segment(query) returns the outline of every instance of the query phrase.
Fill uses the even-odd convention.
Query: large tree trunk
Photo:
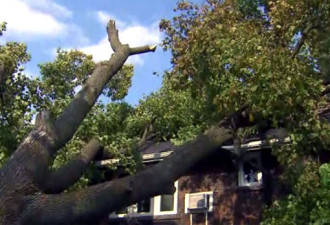
[[[170,193],[174,192],[173,182],[185,173],[200,160],[206,157],[216,150],[223,143],[231,137],[231,128],[234,122],[235,127],[247,118],[241,113],[236,113],[194,140],[182,146],[163,162],[149,169],[131,176],[97,185],[78,191],[61,193],[78,180],[86,168],[88,164],[102,147],[96,140],[92,140],[83,148],[81,156],[52,173],[48,170],[58,150],[66,144],[72,137],[87,114],[95,103],[103,88],[122,66],[130,55],[143,53],[155,50],[156,46],[145,46],[133,48],[120,43],[114,21],[109,21],[107,28],[109,40],[114,53],[109,60],[99,63],[93,73],[87,81],[84,86],[58,118],[52,120],[46,110],[38,114],[35,128],[24,140],[10,158],[0,170],[0,224],[65,224],[87,220],[95,221],[98,217],[102,217],[117,209],[137,201],[160,194]],[[149,189],[144,189],[144,183],[148,179]]]

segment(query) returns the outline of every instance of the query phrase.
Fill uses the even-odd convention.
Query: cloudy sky
[[[39,74],[37,64],[53,60],[56,55],[56,48],[61,47],[67,49],[74,48],[79,49],[88,54],[92,54],[95,61],[105,60],[109,58],[112,52],[108,42],[105,30],[107,21],[111,18],[116,20],[116,23],[122,43],[128,43],[131,47],[148,44],[160,44],[163,35],[159,32],[158,24],[162,18],[172,18],[174,9],[177,0],[72,0],[0,0],[0,21],[7,21],[7,31],[4,36],[0,39],[0,43],[7,41],[18,41],[27,43],[29,52],[32,56],[31,62],[26,65],[26,72],[31,75],[37,76]],[[153,75],[153,72],[161,73],[165,70],[170,68],[170,54],[158,47],[157,52],[134,56],[129,58],[129,62],[135,65],[135,73],[132,86],[126,99],[130,104],[137,104],[144,94],[148,94],[153,91],[157,90],[161,84],[161,78]],[[201,2],[204,0],[194,0],[194,2]]]

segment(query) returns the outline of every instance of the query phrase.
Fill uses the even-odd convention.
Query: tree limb
[[[295,57],[299,52],[305,41],[306,37],[310,31],[318,27],[318,26],[312,23],[309,23],[304,30],[301,31],[301,37],[296,45],[293,50],[291,56],[292,59],[295,58]]]
[[[107,27],[109,39],[115,52],[108,61],[99,63],[81,90],[77,94],[71,102],[58,117],[55,121],[49,120],[48,113],[44,114],[40,117],[43,121],[41,126],[36,126],[24,140],[17,149],[1,168],[0,173],[0,187],[1,191],[0,200],[2,202],[1,196],[10,196],[13,192],[20,193],[34,193],[38,191],[38,187],[42,185],[47,175],[48,168],[51,163],[56,152],[68,142],[72,137],[87,114],[95,103],[105,86],[123,65],[131,53],[131,48],[127,45],[121,45],[118,36],[118,32],[115,28],[114,21],[110,20]],[[5,179],[2,174],[7,174]],[[12,171],[18,171],[16,174]]]
[[[102,148],[102,147],[98,141],[93,138],[82,150],[80,156],[70,161],[66,164],[55,171],[48,175],[47,179],[44,182],[42,188],[45,193],[59,193],[65,190],[79,180],[87,168],[91,160],[93,160],[96,155]]]
[[[170,156],[160,163],[151,168],[136,174],[136,175],[123,178],[90,187],[80,191],[55,195],[42,195],[31,197],[30,202],[25,212],[24,224],[32,224],[36,223],[45,224],[53,223],[58,224],[63,224],[77,222],[81,220],[88,221],[97,216],[105,216],[109,213],[115,210],[143,199],[149,198],[156,195],[174,193],[173,182],[186,172],[200,160],[218,149],[218,145],[216,145],[212,135],[202,135],[197,139],[180,147]],[[222,142],[230,139],[231,135],[229,130],[223,130]],[[145,188],[145,181],[148,180],[148,188]]]
[[[141,53],[150,52],[150,51],[153,52],[156,50],[157,45],[153,45],[151,46],[147,45],[145,46],[138,47],[132,48],[131,47],[131,51],[130,55],[141,54]]]
[[[325,89],[323,90],[321,95],[323,96],[330,93],[330,85],[325,86]]]
[[[323,80],[322,84],[325,86],[330,85],[330,78],[328,79]]]
[[[31,197],[27,200],[28,204],[22,219],[22,223],[29,224],[37,223],[46,224],[52,223],[59,224],[64,224],[82,221],[89,221],[95,217],[104,216],[115,210],[141,200],[162,194],[174,193],[173,182],[186,173],[199,161],[209,156],[213,153],[220,150],[219,146],[228,140],[232,138],[232,125],[234,120],[235,127],[246,124],[247,117],[245,113],[239,112],[230,117],[223,119],[218,126],[214,126],[207,130],[205,134],[201,135],[194,140],[176,148],[175,151],[161,162],[150,168],[140,172],[134,175],[92,186],[86,189],[74,192],[67,193],[63,193],[59,195],[40,195]],[[145,188],[145,181],[148,180],[148,188]]]
[[[127,59],[132,53],[136,54],[154,51],[154,48],[150,47],[148,51],[143,47],[131,49],[128,45],[124,45],[119,42],[118,31],[113,20],[110,20],[107,26],[108,39],[114,52],[111,57],[110,60],[99,63],[94,71],[82,89],[77,94],[72,101],[63,112],[55,121],[55,125],[57,132],[60,136],[60,140],[57,144],[57,148],[62,147],[73,135],[86,115],[94,104],[105,86],[109,81],[121,68]]]
[[[4,67],[3,63],[0,62],[0,82],[1,84],[4,79],[5,81],[6,76],[5,65]]]

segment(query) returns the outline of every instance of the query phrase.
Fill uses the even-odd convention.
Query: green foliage
[[[126,118],[133,113],[133,108],[126,103],[122,102],[114,103],[111,102],[106,105],[98,102],[89,113],[73,138],[64,148],[60,150],[54,162],[53,166],[54,170],[64,164],[78,155],[85,144],[93,137],[99,139],[102,143],[116,158],[120,158],[120,164],[129,171],[133,172],[137,163],[136,155],[132,146],[135,141],[135,137],[129,136],[126,130]],[[58,115],[69,103],[76,92],[92,73],[96,66],[91,56],[85,54],[77,50],[66,50],[58,49],[55,61],[39,65],[41,74],[40,87],[42,91],[43,103],[42,107],[51,111],[54,115]],[[127,91],[131,84],[131,79],[133,72],[133,65],[124,65],[122,69],[118,72],[103,91],[104,97],[111,97],[111,100],[121,100],[127,95]],[[103,176],[98,174],[95,169],[90,169],[86,174],[74,188],[86,186],[92,176]]]
[[[110,81],[107,87],[105,88],[104,92],[108,98],[110,96],[112,101],[118,100],[122,100],[127,94],[128,90],[131,86],[131,84],[133,73],[134,68],[133,65],[124,65]]]
[[[326,163],[327,164],[323,164],[319,167],[319,171],[321,178],[321,184],[325,187],[329,187],[330,189],[330,164]]]
[[[329,164],[319,165],[309,154],[330,148],[330,126],[318,117],[317,109],[329,102],[321,94],[324,89],[322,81],[329,78],[330,40],[330,2],[321,0],[275,0],[207,0],[202,6],[192,5],[186,1],[180,1],[175,11],[177,15],[171,21],[163,20],[160,25],[166,36],[163,42],[164,49],[172,52],[173,71],[165,72],[162,89],[142,99],[136,108],[120,101],[125,97],[130,86],[133,73],[133,65],[125,65],[109,83],[103,92],[103,96],[115,101],[105,104],[98,102],[88,115],[73,138],[60,152],[54,162],[53,169],[57,168],[77,155],[86,143],[93,137],[98,138],[102,143],[119,161],[129,172],[133,173],[139,164],[139,155],[137,145],[145,130],[149,134],[154,134],[157,141],[170,140],[177,145],[195,137],[210,125],[219,122],[219,119],[243,107],[247,107],[252,121],[256,123],[254,127],[239,130],[240,136],[255,134],[261,129],[276,128],[285,128],[289,133],[290,145],[273,146],[273,152],[285,170],[283,181],[290,185],[293,193],[286,198],[275,202],[273,206],[266,210],[263,224],[326,224],[330,222],[329,204],[326,200],[330,197],[329,177]],[[75,50],[58,49],[56,60],[40,65],[41,78],[32,79],[25,76],[21,65],[31,59],[24,44],[12,42],[0,47],[0,62],[6,65],[6,79],[1,86],[2,99],[0,117],[0,163],[7,158],[31,127],[31,120],[35,110],[46,108],[56,116],[63,110],[73,97],[80,85],[84,83],[96,67],[92,57]],[[103,176],[91,168],[87,174],[74,188],[85,186],[91,177]],[[306,40],[297,54],[293,55],[294,50],[303,35]],[[3,22],[0,26],[0,37],[7,26]],[[311,25],[315,26],[307,35],[303,31]]]
[[[272,207],[266,210],[264,216],[264,220],[262,224],[266,225],[303,225],[307,224],[320,225],[325,225],[330,223],[330,204],[328,200],[330,196],[329,173],[330,164],[324,164],[319,167],[319,173],[316,177],[321,179],[321,183],[314,180],[313,184],[307,183],[307,187],[314,186],[314,188],[306,192],[301,192],[287,196],[285,199],[275,202]],[[313,182],[310,179],[309,182]]]
[[[1,24],[0,22],[0,36],[2,36],[4,31],[6,31],[6,22],[2,22]]]
[[[262,122],[269,121],[271,127],[285,127],[289,132],[293,142],[292,148],[293,158],[298,152],[304,153],[329,146],[330,127],[328,123],[321,122],[315,110],[327,101],[320,95],[323,89],[322,82],[324,78],[323,68],[321,68],[320,52],[324,47],[323,43],[327,42],[329,19],[325,17],[329,4],[322,1],[312,1],[307,4],[303,1],[244,1],[240,0],[224,1],[209,0],[204,5],[197,7],[184,1],[179,2],[176,10],[180,13],[170,21],[163,20],[160,25],[166,35],[163,45],[165,49],[170,49],[173,53],[172,63],[174,67],[171,77],[171,83],[179,89],[183,87],[190,89],[195,98],[205,99],[214,116],[215,122],[220,118],[233,112],[243,107],[248,107],[252,115]],[[298,55],[292,56],[292,49],[296,44],[299,34],[308,25],[309,21],[318,21],[322,29],[312,31],[310,38],[305,41],[305,45]],[[262,16],[256,16],[257,10]],[[264,124],[255,124],[260,127]]]
[[[169,81],[170,74],[165,74],[162,88],[157,92],[151,94],[143,100],[140,103],[136,108],[134,116],[129,118],[129,130],[137,134],[138,131],[142,131],[146,128],[148,128],[150,133],[156,134],[158,140],[171,140],[178,144],[193,138],[203,130],[207,121],[208,115],[204,115],[205,109],[202,100],[192,98],[190,92],[182,89],[182,91],[173,89],[172,85]]]
[[[330,102],[321,94],[324,89],[321,81],[330,79],[329,66],[330,2],[319,0],[308,1],[302,0],[295,1],[287,0],[266,1],[252,0],[207,0],[203,5],[197,6],[184,1],[179,2],[175,11],[179,14],[171,20],[163,20],[160,25],[166,36],[163,42],[164,49],[172,52],[173,70],[168,80],[176,90],[187,90],[193,98],[203,100],[208,117],[207,121],[218,122],[220,118],[244,107],[248,108],[251,120],[255,122],[255,127],[239,130],[243,137],[253,132],[270,128],[285,128],[290,138],[290,145],[274,145],[273,152],[285,170],[283,181],[289,185],[294,193],[286,199],[275,204],[276,210],[269,210],[266,215],[264,224],[326,224],[330,207],[324,199],[328,198],[329,190],[320,184],[325,182],[325,168],[320,167],[321,182],[318,175],[319,165],[309,156],[320,150],[330,149],[330,126],[317,113],[317,109]],[[304,35],[303,45],[297,50],[298,43]],[[312,27],[309,33],[305,32],[308,27]],[[317,216],[323,219],[318,221]]]
[[[16,148],[22,139],[33,127],[32,120],[36,113],[42,109],[47,109],[55,116],[59,114],[67,105],[71,100],[76,92],[92,73],[96,66],[91,56],[85,54],[77,50],[66,50],[58,49],[56,59],[52,62],[50,62],[39,65],[40,69],[41,77],[32,79],[24,75],[24,69],[21,65],[29,61],[30,57],[26,50],[26,45],[21,43],[9,42],[0,47],[0,62],[6,66],[6,78],[0,85],[1,91],[0,130],[0,164],[4,162],[7,158]],[[126,129],[126,118],[132,115],[134,111],[132,107],[126,103],[121,102],[115,103],[110,103],[106,105],[99,103],[92,109],[74,137],[60,152],[54,161],[53,168],[56,169],[78,155],[85,144],[93,137],[98,138],[113,155],[121,159],[120,163],[124,165],[129,171],[133,172],[136,167],[138,160],[134,145],[137,141],[135,136],[129,135]],[[133,65],[124,65],[123,67],[109,84],[104,91],[105,96],[109,97],[113,100],[120,100],[125,97],[130,86],[133,69]],[[81,179],[75,186],[75,188],[85,186],[89,181],[90,176],[95,175],[95,170],[90,169],[86,176]],[[1,31],[5,31],[5,23],[1,25]]]
[[[16,148],[22,139],[31,128],[30,122],[31,122],[33,114],[33,109],[38,103],[40,99],[37,93],[37,82],[27,77],[24,73],[24,69],[22,65],[30,60],[30,56],[27,52],[26,44],[14,42],[8,42],[5,44],[0,46],[0,64],[4,66],[5,69],[2,82],[0,84],[0,166],[4,161]],[[6,24],[2,22],[0,29],[2,35],[6,28]]]
[[[39,64],[42,81],[42,89],[44,94],[52,101],[63,99],[67,97],[72,98],[74,95],[74,88],[84,83],[88,77],[93,71],[95,67],[95,64],[92,59],[92,56],[85,54],[77,50],[65,51],[67,50],[57,49],[57,56],[54,62],[45,63],[40,65]]]

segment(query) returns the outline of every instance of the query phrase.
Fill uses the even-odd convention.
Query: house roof
[[[171,154],[175,149],[174,144],[169,141],[162,142],[156,143],[149,141],[141,148],[141,155],[143,163],[157,162],[162,160]],[[241,144],[241,149],[248,151],[253,151],[258,150],[269,147],[269,143],[273,143],[280,140],[276,139],[272,139],[269,141],[258,139],[248,139]],[[119,162],[119,159],[107,159],[105,160],[101,160],[97,162],[97,165],[102,166]],[[223,145],[218,149],[224,149],[234,153],[235,151],[235,145]],[[287,143],[290,141],[289,137],[279,141],[285,142],[283,143]]]

